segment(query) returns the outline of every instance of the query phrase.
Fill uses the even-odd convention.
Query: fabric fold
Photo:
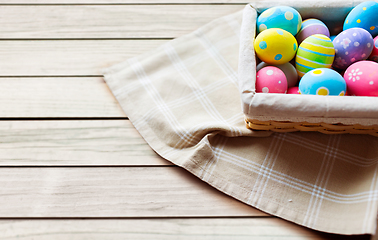
[[[378,138],[366,135],[327,135],[319,133],[272,133],[264,131],[251,131],[245,127],[239,88],[237,83],[240,33],[242,15],[242,11],[219,18],[191,33],[168,42],[154,50],[123,62],[104,70],[104,78],[110,89],[132,123],[146,141],[160,156],[185,169],[217,189],[249,205],[268,213],[316,230],[342,234],[371,234],[375,232],[378,199]]]

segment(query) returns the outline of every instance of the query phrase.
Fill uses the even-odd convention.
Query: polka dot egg
[[[295,61],[296,68],[300,77],[301,77],[306,73],[314,69],[319,68],[331,68],[334,58],[335,54],[335,50],[332,41],[327,36],[320,34],[315,34],[305,39],[300,45],[298,49]]]
[[[300,94],[323,95],[344,96],[346,91],[346,83],[343,77],[339,73],[334,70],[327,68],[320,68],[309,71],[302,78],[299,83],[299,90]]]
[[[378,36],[374,38],[373,41],[374,43],[372,53],[370,54],[369,59],[370,60],[377,62],[378,62]]]
[[[377,35],[378,33],[378,3],[374,1],[367,1],[359,4],[350,11],[346,18],[344,22],[343,29],[344,30],[357,27],[362,28],[368,31],[373,36]]]
[[[330,33],[328,27],[321,21],[317,19],[311,18],[312,19],[308,19],[302,22],[301,28],[296,37],[298,44],[300,44],[303,40],[312,35],[317,34],[322,34],[328,36],[326,37],[330,37]]]
[[[256,92],[265,93],[286,93],[287,89],[288,89],[287,84],[287,80],[285,75],[282,70],[276,67],[272,66],[268,66],[263,68],[257,72],[256,78],[256,82],[255,86],[256,88]]]
[[[291,7],[287,6],[278,6],[267,9],[258,16],[257,21],[257,29],[259,33],[267,29],[274,28],[280,28],[285,30],[289,32],[293,35],[296,35],[299,30],[301,26],[302,20],[301,16],[298,11]]]
[[[344,78],[346,82],[349,95],[364,96],[378,96],[378,63],[371,61],[360,61],[353,64],[348,67],[344,74]]]
[[[273,66],[277,67],[283,71],[286,77],[288,84],[288,88],[295,86],[298,82],[298,76],[297,72],[295,68],[291,63],[288,62],[283,64]],[[264,67],[268,66],[272,66],[271,65],[264,62],[260,62],[256,67],[256,71],[258,71]]]
[[[290,61],[294,57],[298,47],[297,42],[294,36],[288,32],[282,29],[272,28],[273,29],[268,29],[258,34],[254,42],[254,47],[257,57],[264,62],[275,65],[276,64],[283,64]]]
[[[332,66],[338,69],[345,69],[351,64],[357,61],[364,60],[368,58],[372,51],[373,47],[373,39],[370,33],[364,29],[360,28],[351,28],[344,31],[337,35],[333,42],[336,51],[335,60]]]

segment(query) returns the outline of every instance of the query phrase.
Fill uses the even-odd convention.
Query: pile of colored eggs
[[[344,20],[343,31],[335,36],[331,36],[327,25],[319,19],[310,18],[303,21],[301,15],[296,9],[286,6],[279,6],[270,8],[261,13],[257,19],[257,34],[253,44],[257,58],[262,62],[257,65],[256,86],[256,92],[323,95],[342,96],[346,95],[367,96],[378,96],[378,3],[374,1],[366,1],[353,8]]]

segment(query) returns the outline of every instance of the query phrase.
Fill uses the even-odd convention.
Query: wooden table
[[[101,69],[152,49],[172,39],[190,32],[214,19],[241,10],[247,2],[214,0],[146,0],[142,1],[124,0],[0,0],[0,115],[0,239],[7,239],[335,239],[368,239],[368,236],[344,237],[316,232],[268,215],[215,190],[192,175],[159,157],[149,147],[130,123],[102,78]]]

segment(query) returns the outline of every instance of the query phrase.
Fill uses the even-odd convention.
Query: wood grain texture
[[[363,237],[349,236],[338,236],[319,232],[304,228],[277,218],[217,218],[213,219],[149,219],[97,220],[16,220],[0,221],[0,239],[15,239],[24,240],[29,239],[48,240],[52,239],[57,240],[63,240],[67,239],[74,240],[88,239],[95,240],[139,239],[170,240],[192,240],[197,239],[210,240],[214,239],[221,240],[248,240],[255,239],[270,240],[274,239],[287,240],[306,240],[342,239],[346,240],[361,239],[369,240],[368,236]]]
[[[103,69],[132,57],[134,57],[154,49],[168,40],[103,40],[99,41],[93,40],[76,40],[66,41],[62,40],[52,41],[46,40],[44,41],[0,41],[0,76],[77,76],[102,75]]]
[[[263,213],[221,193],[179,167],[128,167],[104,168],[100,167],[60,168],[0,168],[0,218],[59,217],[81,218],[100,217],[126,217],[130,218],[137,217],[181,217],[224,216],[268,216]]]
[[[81,118],[126,117],[126,116],[104,81],[101,77],[77,78],[0,78],[0,88],[4,90],[0,96],[0,118],[60,118],[65,117],[70,118],[74,117]]]
[[[39,5],[19,6],[3,5],[0,9],[0,39],[56,38],[60,39],[75,38],[94,38],[98,39],[109,38],[172,38],[184,35],[217,18],[242,10],[244,5],[184,5],[119,5],[115,6],[111,5],[58,5]]]
[[[316,232],[270,216],[221,193],[182,169],[159,157],[141,137],[128,120],[93,120],[99,118],[126,117],[101,77],[102,69],[153,49],[169,40],[186,34],[214,19],[243,9],[246,2],[235,0],[24,0],[0,0],[0,87],[3,91],[0,98],[0,201],[0,239],[154,239],[353,239],[367,239],[361,236],[351,237],[337,236]],[[73,118],[68,121],[34,120],[17,121],[17,118]]]
[[[107,121],[93,120],[91,121],[0,121],[0,166],[112,166],[116,167],[121,166],[153,166],[172,165],[171,163],[163,159],[154,152],[134,128],[128,120],[115,120]]]
[[[233,0],[0,0],[0,4],[152,4],[156,5],[161,4],[247,4],[249,1]]]

